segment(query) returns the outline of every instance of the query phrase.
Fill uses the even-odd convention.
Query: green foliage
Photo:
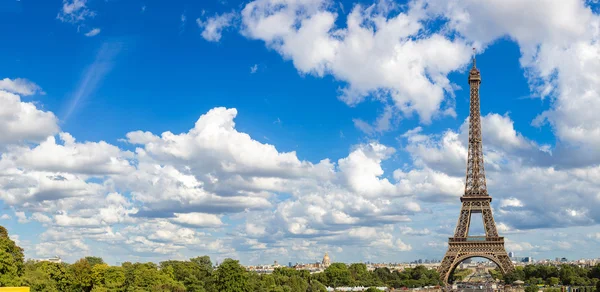
[[[137,263],[133,264],[129,263],[124,263],[123,266],[125,277],[124,283],[128,291],[185,291],[184,285],[172,278],[172,270],[167,269],[165,270],[159,270],[157,265],[153,263]]]
[[[525,287],[525,292],[538,292],[539,288],[536,286],[533,285]]]
[[[472,271],[469,269],[459,269],[457,268],[451,275],[450,280],[451,282],[460,281],[464,280],[465,278],[471,274],[472,274]]]
[[[600,264],[590,268],[585,268],[574,265],[564,264],[557,266],[537,264],[538,265],[528,265],[524,267],[516,267],[514,272],[504,275],[504,283],[511,284],[517,280],[521,280],[530,286],[542,285],[555,286],[561,285],[590,287],[596,285],[596,284],[600,275]]]
[[[396,288],[405,288],[403,287],[411,288],[440,285],[439,275],[436,270],[430,270],[423,266],[418,266],[414,268],[408,268],[404,270],[391,272],[388,268],[377,268],[372,272],[369,273],[371,278],[366,281],[361,282],[357,282],[358,285],[363,286],[386,286]]]
[[[17,286],[20,284],[21,278],[24,272],[24,260],[23,249],[16,245],[14,241],[9,238],[7,229],[0,225],[0,287]]]
[[[311,280],[307,292],[325,292],[327,291],[325,285],[324,285],[320,282],[317,280]],[[323,273],[318,273],[321,274]]]
[[[77,261],[73,264],[69,266],[68,273],[71,280],[72,285],[76,290],[81,291],[87,292],[91,291],[93,282],[92,281],[92,267],[90,263],[84,258]]]
[[[327,267],[324,272],[327,277],[328,282],[330,286],[335,287],[346,286],[350,285],[351,279],[351,274],[349,270],[347,265],[343,263],[334,263]]]
[[[174,279],[184,284],[186,291],[197,292],[202,292],[206,290],[210,284],[210,279],[213,268],[209,257],[205,256],[190,259],[190,261],[165,261],[160,263],[160,269],[166,271],[168,270]],[[209,283],[205,285],[208,281]]]
[[[225,292],[244,292],[249,291],[247,283],[248,281],[248,275],[245,269],[241,266],[237,260],[229,259],[225,259],[219,266],[215,272],[213,276],[215,284],[216,291]]]
[[[102,258],[100,257],[87,256],[86,258],[85,256],[85,260],[93,267],[96,265],[100,264],[104,264],[104,262]]]
[[[59,291],[57,287],[56,282],[51,279],[50,275],[46,273],[43,269],[39,268],[40,265],[36,265],[36,263],[32,261],[27,261],[24,265],[24,273],[21,285],[28,287],[30,287],[31,291],[51,291],[49,292]]]
[[[494,280],[499,279],[499,280],[503,280],[504,277],[502,273],[499,268],[495,268],[497,269],[490,270],[488,271],[491,276]]]
[[[381,291],[374,287],[370,287],[366,290],[364,291],[366,292],[381,292]]]
[[[560,279],[557,277],[551,277],[547,279],[546,284],[550,286],[556,286],[560,284]]]

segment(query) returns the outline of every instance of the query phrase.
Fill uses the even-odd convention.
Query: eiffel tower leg
[[[438,273],[443,287],[449,288],[449,279],[450,275],[457,264],[456,262],[459,256],[460,252],[460,247],[453,244],[449,243],[448,249],[438,269]]]
[[[448,286],[448,282],[451,270],[454,262],[457,256],[453,254],[449,254],[451,250],[449,250],[442,261],[441,265],[439,266],[438,271],[442,285],[443,286]]]
[[[470,202],[463,202],[459,217],[459,218],[455,232],[455,237],[466,237],[468,234],[470,223],[471,213],[470,206]]]
[[[499,235],[498,234],[495,222],[493,217],[491,208],[489,202],[483,202],[482,205],[482,215],[484,223],[486,235],[488,237],[496,237]]]
[[[510,259],[506,253],[505,249],[503,252],[503,253],[496,256],[498,259],[500,267],[500,269],[504,271],[505,274],[509,273],[514,271],[514,267],[511,260]]]

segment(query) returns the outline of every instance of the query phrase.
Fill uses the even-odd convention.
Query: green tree
[[[132,264],[127,262],[122,265],[125,276],[125,281],[124,285],[127,291],[184,291],[185,287],[180,283],[172,278],[172,271],[168,271],[168,269],[163,270],[159,270],[157,265],[153,263],[138,263]]]
[[[525,292],[538,292],[539,288],[536,286],[531,285],[524,288]]]
[[[24,263],[24,274],[22,277],[22,286],[30,287],[31,291],[44,291],[55,292],[59,291],[56,286],[56,282],[51,279],[49,275],[42,270],[39,265],[36,265],[36,263],[30,260]]]
[[[508,273],[504,276],[504,280],[506,284],[511,284],[515,281],[519,280],[523,281],[526,279],[524,271],[522,267],[518,266],[519,267],[515,267],[515,270],[509,273]]]
[[[600,291],[600,281],[597,281],[596,284],[596,291]]]
[[[380,290],[374,287],[370,287],[366,290],[364,291],[366,292],[381,292]]]
[[[289,280],[289,285],[288,285],[291,289],[292,292],[306,292],[309,286],[307,281],[298,275],[293,275]]]
[[[209,272],[209,273],[213,271],[213,266],[209,256],[202,256],[198,257],[192,258],[189,260],[194,263],[198,266],[202,268],[204,270]]]
[[[307,292],[327,292],[326,288],[327,287],[320,282],[320,281],[311,279],[311,280],[308,287]],[[321,274],[323,273],[318,273]]]
[[[564,264],[560,266],[559,275],[561,282],[565,285],[571,285],[574,283],[576,275],[574,268],[570,265],[568,265]]]
[[[495,268],[497,269],[491,269],[488,271],[491,276],[493,279],[497,279],[502,280],[503,278],[502,272],[498,269],[500,268]]]
[[[337,287],[349,285],[351,281],[351,275],[347,265],[343,263],[333,263],[328,267],[326,268],[324,272],[328,280],[328,284],[333,287]]]
[[[101,264],[105,264],[102,258],[100,257],[88,256],[84,258],[90,265],[90,266],[94,267],[96,265]]]
[[[247,284],[248,277],[247,272],[239,263],[237,260],[227,258],[218,267],[214,273],[213,276],[216,290],[220,292],[245,292],[249,291]]]
[[[382,283],[386,283],[393,278],[391,273],[389,269],[386,267],[382,268],[377,268],[374,270],[374,274],[377,279]]]
[[[20,283],[21,279],[20,279],[24,272],[24,260],[23,249],[16,245],[14,241],[9,238],[8,231],[2,226],[0,226],[0,287],[13,286],[18,286]]]
[[[375,284],[373,280],[373,278],[369,272],[368,273],[367,266],[363,263],[355,263],[350,265],[348,269],[349,269],[351,275],[352,281],[354,285],[366,286],[370,286]]]
[[[88,292],[92,290],[93,285],[92,272],[92,267],[86,258],[82,258],[74,263],[75,264],[70,265],[69,270],[69,277],[71,280],[71,285],[75,290]]]
[[[198,291],[205,291],[205,283],[211,276],[212,265],[200,263],[199,261],[177,261],[171,260],[160,263],[160,269],[165,270],[170,269],[174,279],[180,282],[185,286],[187,291],[195,292]]]
[[[35,266],[37,270],[41,271],[45,274],[55,283],[58,290],[61,291],[65,291],[69,290],[72,285],[73,280],[70,276],[69,269],[69,265],[65,263],[53,263],[44,261],[35,263]]]
[[[560,283],[560,279],[556,277],[552,277],[548,278],[548,279],[546,283],[550,286],[556,286]]]
[[[122,267],[112,267],[105,264],[97,264],[92,267],[92,279],[93,287],[92,291],[110,291],[108,292],[116,291],[120,291],[123,287],[125,283],[125,274]]]

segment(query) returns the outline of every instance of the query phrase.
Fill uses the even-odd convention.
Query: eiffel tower
[[[479,88],[481,83],[480,73],[476,66],[475,56],[473,56],[473,62],[468,79],[470,87],[470,110],[468,156],[465,189],[464,195],[460,198],[462,205],[454,236],[449,239],[448,249],[438,270],[442,281],[447,287],[450,276],[456,267],[464,260],[474,257],[483,257],[495,263],[504,274],[514,270],[513,265],[504,248],[504,238],[498,235],[490,204],[492,200],[487,191],[482,147]],[[481,213],[486,236],[468,236],[472,213]]]

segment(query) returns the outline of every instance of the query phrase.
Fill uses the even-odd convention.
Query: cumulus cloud
[[[16,94],[23,96],[29,96],[37,93],[41,94],[45,94],[40,87],[36,84],[26,79],[19,78],[13,79],[5,78],[0,81],[0,90],[1,90]]]
[[[189,225],[197,227],[219,227],[223,225],[219,217],[213,214],[197,213],[185,213],[183,214],[175,213],[175,217],[173,220],[174,222],[185,225]]]
[[[87,7],[87,0],[63,0],[62,8],[56,17],[63,22],[73,23],[77,23],[81,22],[90,17],[95,17],[96,13]]]
[[[86,33],[85,32],[85,36],[90,37],[92,37],[98,35],[101,31],[102,30],[98,28],[94,28],[92,29]]]
[[[58,120],[53,113],[38,109],[34,103],[21,101],[20,96],[0,89],[0,102],[3,106],[0,109],[0,145],[12,143],[25,142],[36,142],[44,139],[48,136],[59,132]],[[9,88],[11,90],[26,93],[24,94],[32,93],[31,87],[26,87],[18,86]],[[24,85],[17,82],[12,85],[19,84]],[[11,83],[3,83],[6,85]]]
[[[232,252],[232,245],[255,250],[271,247],[274,239],[313,237],[317,242],[326,241],[331,244],[349,242],[354,238],[364,238],[366,246],[394,250],[407,250],[411,248],[390,232],[384,230],[390,223],[410,221],[410,217],[423,210],[415,200],[410,199],[414,191],[400,185],[408,182],[390,181],[384,174],[380,163],[394,155],[395,149],[375,142],[356,145],[348,156],[334,162],[324,159],[317,163],[300,160],[294,152],[280,152],[272,145],[258,142],[249,135],[238,131],[234,121],[238,110],[216,107],[201,116],[189,131],[181,133],[165,132],[159,135],[142,131],[129,132],[125,141],[136,148],[134,153],[105,142],[79,142],[71,134],[62,132],[32,144],[14,142],[0,158],[0,197],[5,203],[18,209],[19,221],[31,220],[44,224],[48,232],[43,235],[47,243],[35,250],[38,257],[46,254],[69,237],[79,244],[64,246],[58,253],[64,254],[84,252],[91,242],[107,242],[131,245],[130,253],[150,255],[180,253],[202,243],[205,249],[217,253]],[[247,240],[239,242],[226,238],[205,242],[206,234],[191,229],[221,229],[227,226],[221,221],[224,216],[263,217],[259,220],[251,220],[240,230]],[[372,232],[383,238],[372,244],[362,235]],[[291,198],[281,201],[277,198],[282,194],[290,194]],[[351,231],[356,235],[350,239],[342,235]]]
[[[204,39],[208,41],[215,42],[219,42],[222,36],[222,31],[233,25],[233,21],[235,20],[235,13],[225,13],[223,14],[218,14],[205,20],[198,18],[196,21],[199,27],[203,30],[201,34]]]
[[[319,76],[330,74],[347,83],[340,98],[349,105],[354,105],[364,100],[366,96],[372,95],[384,100],[391,100],[396,109],[407,115],[417,112],[424,122],[429,122],[434,114],[454,115],[454,111],[445,101],[445,94],[452,95],[454,90],[447,77],[448,73],[458,70],[469,61],[471,44],[459,38],[451,40],[438,33],[433,33],[425,29],[422,22],[426,16],[421,2],[413,2],[406,11],[401,11],[391,2],[385,1],[369,6],[356,5],[347,18],[346,27],[338,28],[335,24],[339,15],[329,9],[329,2],[324,0],[290,1],[257,0],[247,4],[242,11],[242,33],[249,38],[261,40],[281,54],[284,58],[292,60],[294,65],[301,73]]]

